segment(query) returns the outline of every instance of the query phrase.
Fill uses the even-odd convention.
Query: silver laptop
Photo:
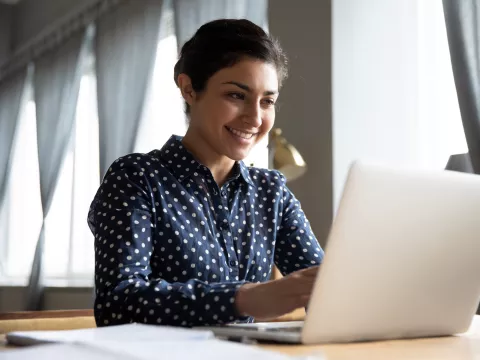
[[[461,333],[468,329],[480,301],[480,176],[445,171],[429,172],[389,169],[357,162],[351,167],[340,205],[327,242],[324,261],[319,271],[304,322],[237,324],[209,328],[221,337],[251,338],[284,342],[311,344],[440,336]]]

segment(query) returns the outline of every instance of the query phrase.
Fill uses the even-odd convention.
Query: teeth
[[[249,139],[253,137],[254,134],[252,133],[248,133],[244,132],[228,127],[227,127],[229,131],[230,131],[234,134],[245,139]]]

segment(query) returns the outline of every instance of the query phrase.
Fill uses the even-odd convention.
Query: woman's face
[[[266,136],[273,126],[275,117],[275,105],[278,95],[278,80],[276,68],[272,65],[259,60],[255,60],[247,58],[230,67],[219,70],[208,81],[204,90],[200,93],[191,92],[191,97],[186,99],[190,106],[190,121],[189,132],[195,132],[196,137],[200,137],[203,143],[218,155],[225,156],[233,160],[242,160],[247,156],[254,145],[258,143]]]

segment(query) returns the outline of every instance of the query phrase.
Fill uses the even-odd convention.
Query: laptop
[[[395,169],[359,162],[355,162],[350,169],[339,207],[328,238],[324,261],[317,276],[304,322],[235,324],[207,328],[220,337],[256,339],[292,343],[316,344],[443,336],[467,332],[480,301],[480,176],[447,171],[426,172],[417,170]]]

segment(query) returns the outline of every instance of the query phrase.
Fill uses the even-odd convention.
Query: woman
[[[89,212],[89,224],[95,236],[95,279],[96,287],[95,318],[99,326],[132,322],[186,326],[206,325],[272,318],[307,305],[317,270],[323,258],[323,252],[312,232],[299,203],[285,185],[285,178],[277,171],[246,167],[242,161],[254,146],[266,136],[273,126],[279,89],[286,75],[286,58],[279,45],[260,28],[247,20],[218,20],[203,25],[183,47],[174,72],[175,80],[185,101],[190,125],[185,137],[172,136],[162,148],[146,154],[131,154],[116,160],[108,171],[96,195]],[[269,281],[274,261],[286,277],[279,280]]]

